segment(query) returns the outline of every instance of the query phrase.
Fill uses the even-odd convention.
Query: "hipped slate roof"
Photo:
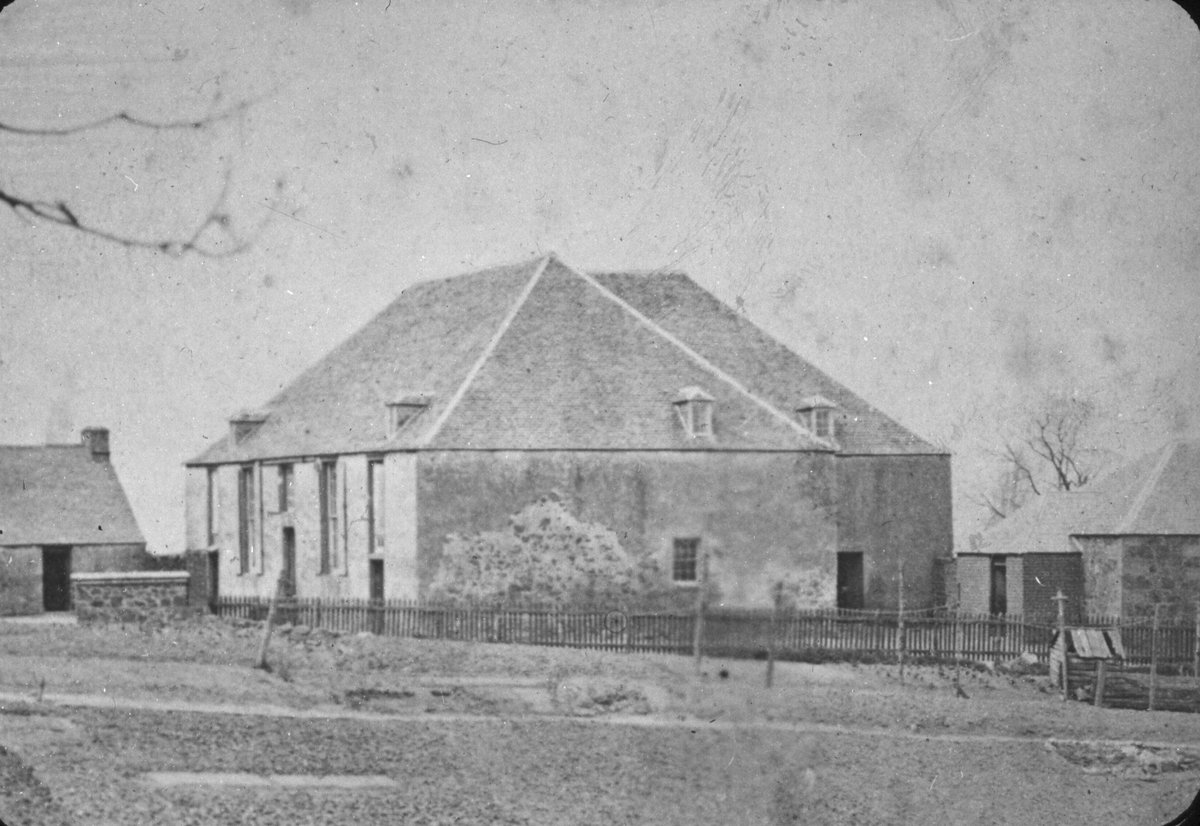
[[[145,543],[113,466],[107,461],[96,461],[87,446],[65,445],[41,446],[0,446],[0,546],[28,545],[137,544]]]
[[[1069,541],[1072,536],[1154,535],[1200,535],[1200,442],[1177,441],[1135,461],[1117,468],[1083,488],[1067,492],[1055,492],[1041,496],[986,532],[976,552],[990,554],[1066,553],[1076,550]]]
[[[369,323],[262,407],[269,416],[254,432],[235,443],[228,435],[188,464],[210,464],[272,458],[415,449],[778,450],[841,450],[854,453],[940,453],[749,323],[682,274],[582,274],[550,255],[525,263],[414,285]],[[682,387],[697,386],[714,398],[714,439],[692,439],[682,430],[672,403]],[[836,445],[813,436],[795,414],[800,399],[817,394],[831,399],[845,417]],[[386,407],[412,394],[427,394],[429,406],[389,437]]]

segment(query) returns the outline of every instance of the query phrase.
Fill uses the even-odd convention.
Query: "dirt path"
[[[306,720],[348,720],[399,723],[414,721],[425,723],[477,723],[483,725],[503,725],[512,722],[538,721],[671,729],[738,732],[765,731],[801,734],[851,735],[952,743],[984,743],[988,742],[1045,743],[1057,739],[1031,735],[1009,735],[986,732],[970,733],[930,732],[849,724],[831,724],[759,720],[733,721],[658,714],[635,715],[629,714],[573,715],[547,713],[495,716],[454,712],[433,712],[402,714],[355,710],[334,706],[300,709],[271,704],[236,705],[163,700],[132,699],[106,695],[64,694],[44,694],[40,703],[32,702],[28,695],[0,692],[0,712],[7,707],[22,707],[36,710],[39,706],[134,711],[168,712]],[[1105,739],[1089,738],[1086,742],[1099,746],[1118,748],[1132,744],[1155,749],[1196,749],[1198,744],[1191,742]],[[473,683],[478,686],[535,685],[532,680],[480,680]],[[425,678],[424,685],[454,685],[462,681],[455,678],[435,679]]]

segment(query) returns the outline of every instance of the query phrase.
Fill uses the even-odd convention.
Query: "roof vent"
[[[269,414],[264,411],[248,411],[244,410],[237,413],[229,419],[231,435],[235,444],[239,444],[254,434],[261,424],[267,420]]]
[[[388,415],[388,423],[387,438],[392,438],[431,404],[433,397],[431,393],[423,392],[414,392],[402,395],[394,401],[387,403]]]
[[[680,422],[689,438],[713,438],[713,409],[714,399],[701,388],[694,386],[689,386],[681,389],[672,401]]]
[[[818,438],[831,439],[835,437],[834,410],[838,407],[836,403],[820,395],[812,395],[802,399],[797,408],[798,419]]]

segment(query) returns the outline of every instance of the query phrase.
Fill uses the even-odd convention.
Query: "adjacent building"
[[[109,432],[103,428],[83,429],[80,445],[0,446],[0,614],[9,615],[71,610],[71,574],[145,569],[151,561],[142,535],[110,459]]]
[[[1140,459],[1117,468],[1083,488],[1043,495],[986,532],[973,552],[957,554],[955,567],[962,608],[966,611],[1050,616],[1056,614],[1055,595],[1060,588],[1066,597],[1069,615],[1148,616],[1157,603],[1172,611],[1190,613],[1200,592],[1200,441],[1175,441]]]
[[[189,549],[210,553],[210,576],[219,595],[269,595],[278,584],[296,596],[330,598],[424,598],[439,569],[447,539],[500,531],[529,504],[551,497],[582,523],[610,528],[626,551],[656,566],[685,597],[707,571],[714,598],[725,605],[766,605],[780,581],[794,603],[807,607],[889,608],[897,604],[901,568],[908,606],[930,606],[939,600],[934,561],[951,553],[950,456],[912,433],[752,324],[681,273],[588,273],[549,257],[412,286],[368,324],[261,407],[233,415],[227,436],[187,463],[187,533]]]

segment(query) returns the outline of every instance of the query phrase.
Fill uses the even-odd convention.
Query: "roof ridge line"
[[[729,374],[697,352],[636,308],[598,282],[590,275],[578,270],[558,259],[559,264],[585,281],[607,298],[615,303],[659,336],[669,342],[708,372],[731,387],[795,431],[820,444],[836,450],[836,446],[827,440],[820,438],[794,420],[768,401],[754,393]]]
[[[1163,449],[1163,454],[1157,462],[1122,519],[1115,527],[1114,533],[1119,534],[1127,533],[1136,520],[1173,456],[1177,448],[1177,443],[1173,442]]]
[[[509,328],[543,274],[550,260],[554,257],[552,252],[543,256],[534,274],[525,285],[518,297],[481,353],[441,413],[430,428],[421,439],[417,440],[415,447],[420,448],[428,447],[447,421],[484,365],[492,356],[501,339]]]

